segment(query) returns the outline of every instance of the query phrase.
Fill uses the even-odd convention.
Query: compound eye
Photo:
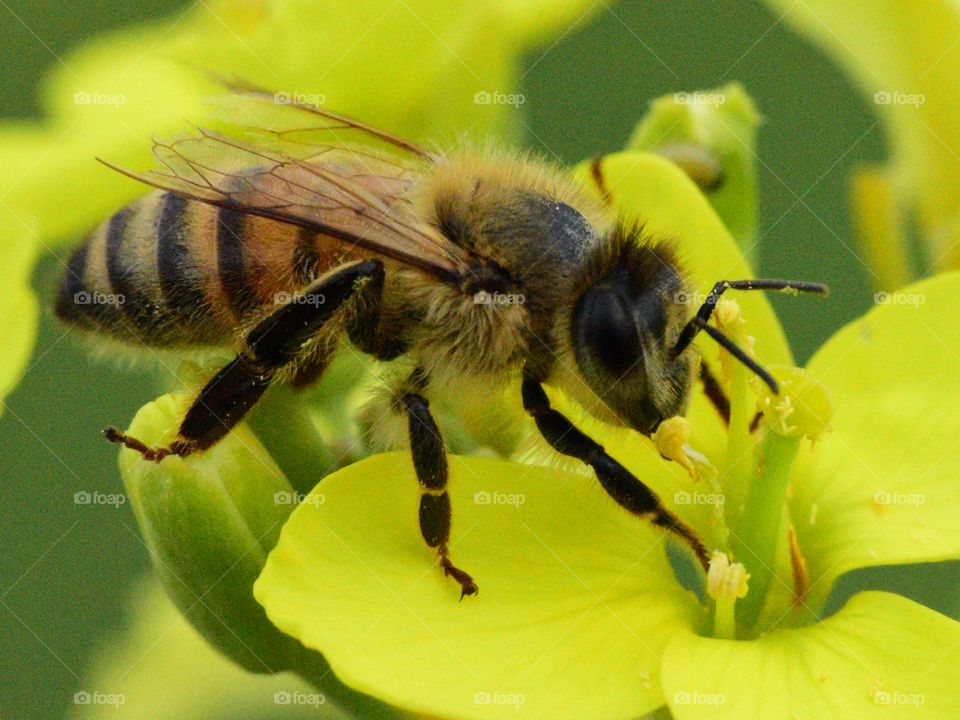
[[[592,361],[611,374],[618,377],[626,373],[638,363],[642,354],[642,348],[637,327],[626,298],[623,294],[611,288],[599,286],[588,291],[579,301],[574,311],[574,328],[575,340],[580,348],[588,353]]]

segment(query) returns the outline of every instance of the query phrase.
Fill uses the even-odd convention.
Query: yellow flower
[[[910,223],[916,222],[926,266],[935,270],[960,267],[960,101],[960,49],[956,41],[960,33],[960,5],[954,0],[874,0],[868,3],[845,0],[767,0],[777,14],[824,49],[855,80],[883,123],[889,142],[891,157],[888,166],[864,168],[854,179],[851,193],[859,238],[879,290],[891,291],[911,278],[908,245]]]
[[[705,359],[723,379],[733,405],[729,430],[699,391],[689,412],[691,449],[705,460],[696,486],[679,463],[667,464],[643,437],[586,420],[581,426],[662,497],[709,545],[726,553],[715,560],[709,596],[675,551],[669,561],[663,532],[625,512],[606,497],[592,476],[515,462],[471,457],[451,457],[451,499],[456,509],[453,543],[458,560],[480,583],[480,595],[458,603],[458,592],[432,565],[416,529],[416,480],[408,454],[376,455],[328,477],[319,486],[324,503],[304,503],[291,515],[253,590],[277,627],[323,653],[336,674],[350,686],[417,713],[462,718],[517,716],[564,718],[631,718],[666,706],[675,718],[909,717],[920,704],[929,718],[960,715],[960,624],[903,597],[877,592],[859,593],[833,616],[822,618],[826,596],[841,572],[872,565],[941,560],[960,556],[960,487],[951,450],[960,427],[954,399],[960,394],[960,329],[952,317],[960,276],[952,273],[902,290],[925,302],[881,305],[833,337],[802,371],[795,370],[777,320],[762,295],[743,293],[721,318],[755,338],[755,357],[777,371],[782,393],[752,435],[749,384],[737,384],[737,367],[723,373],[714,350],[704,345]],[[603,159],[607,190],[622,213],[644,218],[651,233],[677,238],[699,292],[719,278],[747,277],[748,269],[716,215],[685,175],[656,155],[624,153]]]

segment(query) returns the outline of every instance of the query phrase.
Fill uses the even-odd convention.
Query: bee
[[[708,320],[724,290],[785,289],[823,293],[824,285],[780,280],[720,280],[695,314],[676,298],[691,291],[675,249],[611,213],[562,170],[536,158],[496,151],[469,150],[440,154],[350,118],[303,103],[287,102],[268,129],[248,129],[255,138],[206,130],[153,146],[161,168],[143,173],[117,169],[157,190],[113,215],[73,252],[60,285],[55,311],[68,324],[130,344],[185,350],[201,346],[233,347],[237,354],[200,389],[170,445],[153,447],[111,426],[103,435],[157,462],[170,455],[186,457],[214,446],[241,420],[273,382],[306,385],[321,376],[340,340],[381,361],[405,361],[413,370],[393,389],[393,409],[407,420],[413,466],[420,485],[419,523],[424,542],[436,553],[443,573],[459,584],[462,596],[477,593],[477,583],[450,558],[451,509],[446,448],[427,401],[464,378],[498,388],[520,379],[522,405],[552,449],[590,465],[605,491],[626,510],[679,537],[707,568],[707,551],[697,535],[641,481],[550,404],[544,385],[562,388],[596,417],[650,435],[664,419],[684,413],[697,375],[721,412],[725,399],[691,342],[703,329],[776,391],[774,378]],[[276,105],[272,94],[249,88],[233,88],[249,104]],[[123,302],[77,302],[97,297],[123,297]]]

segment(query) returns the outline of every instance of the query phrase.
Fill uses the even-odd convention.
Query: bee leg
[[[172,443],[165,447],[151,447],[113,427],[106,428],[103,433],[108,440],[140,452],[145,459],[157,462],[170,455],[184,457],[213,446],[229,432],[257,402],[271,383],[279,370],[296,360],[303,350],[344,302],[363,290],[372,282],[376,288],[382,287],[383,265],[379,260],[367,260],[344,266],[310,285],[292,301],[261,320],[247,335],[245,349],[208,381],[188,410]]]
[[[403,392],[398,401],[408,416],[410,443],[414,466],[421,488],[419,511],[419,522],[422,535],[428,546],[437,550],[444,574],[454,579],[461,586],[461,597],[476,594],[479,589],[469,574],[458,568],[450,561],[448,545],[451,523],[451,506],[449,496],[446,490],[448,471],[445,447],[439,430],[430,412],[427,400],[414,389]],[[421,373],[414,373],[415,385],[422,388],[423,382]]]
[[[648,519],[654,524],[672,532],[690,546],[705,571],[709,567],[709,557],[705,547],[691,528],[675,515],[663,506],[657,495],[605,451],[603,447],[575,427],[570,420],[550,406],[549,400],[540,382],[529,375],[525,375],[522,386],[524,408],[534,419],[542,436],[556,451],[579,459],[592,467],[601,485],[614,500],[632,513]]]

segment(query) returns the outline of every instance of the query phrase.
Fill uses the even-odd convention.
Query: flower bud
[[[252,586],[299,496],[251,431],[240,424],[212,449],[184,458],[169,456],[159,463],[148,461],[135,451],[123,448],[118,462],[133,509],[152,560],[168,594],[188,620],[213,645],[244,668],[256,672],[273,672],[303,665],[305,648],[274,627],[252,595]],[[140,409],[128,432],[149,445],[166,445],[174,434],[192,397],[181,394],[168,394]]]

